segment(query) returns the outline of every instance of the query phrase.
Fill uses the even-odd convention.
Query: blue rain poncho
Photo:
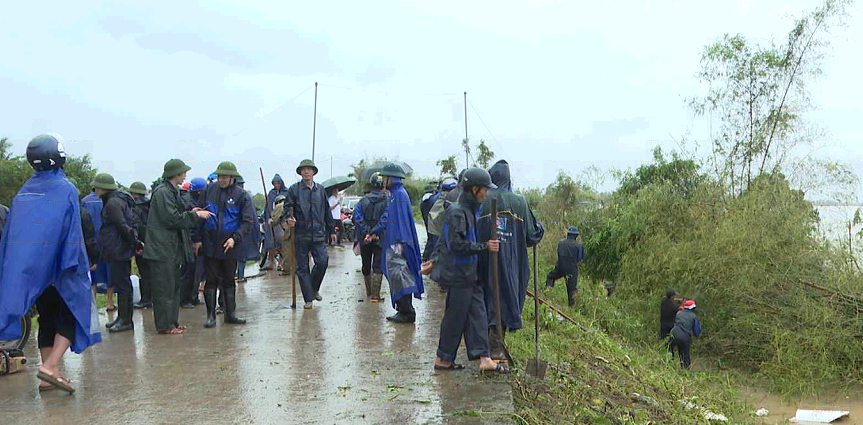
[[[383,238],[381,268],[389,283],[391,299],[394,309],[397,301],[404,296],[412,294],[419,299],[424,292],[423,282],[421,272],[421,251],[413,217],[411,201],[403,186],[401,179],[391,177],[391,183],[388,189],[390,193],[390,198],[387,208],[386,223],[382,222],[386,227]]]
[[[92,296],[88,262],[83,235],[77,189],[69,182],[61,169],[46,171],[37,171],[23,186],[13,199],[0,246],[0,340],[11,340],[21,337],[20,319],[31,307],[39,296],[49,285],[53,285],[70,310],[76,321],[75,338],[70,348],[77,353],[101,341],[98,321]]]

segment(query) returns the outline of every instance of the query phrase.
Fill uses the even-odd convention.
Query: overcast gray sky
[[[462,92],[467,90],[469,135],[472,140],[486,139],[498,158],[510,160],[517,187],[546,186],[561,169],[576,175],[589,166],[630,168],[649,160],[653,146],[674,147],[673,137],[707,138],[705,121],[695,120],[683,101],[703,91],[696,78],[701,48],[728,31],[763,41],[783,38],[792,24],[789,16],[820,5],[819,0],[691,2],[658,1],[529,2],[226,2],[209,0],[205,2],[138,2],[132,6],[107,2],[5,2],[0,8],[0,95],[0,136],[10,137],[21,153],[30,137],[50,130],[65,136],[69,153],[91,153],[97,166],[127,185],[136,180],[152,182],[168,158],[181,157],[193,166],[190,176],[207,176],[221,159],[236,161],[251,190],[260,191],[259,166],[270,177],[277,171],[290,182],[297,162],[311,154],[314,81],[319,81],[316,161],[321,169],[320,181],[334,174],[347,174],[350,164],[364,157],[386,156],[407,161],[422,175],[437,175],[436,159],[459,152],[464,129]],[[819,151],[819,155],[845,160],[863,174],[860,118],[863,24],[857,4],[850,28],[836,39],[822,79],[810,89],[819,108],[810,118],[830,132],[830,148]]]

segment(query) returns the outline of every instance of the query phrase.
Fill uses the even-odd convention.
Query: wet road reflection
[[[284,308],[290,304],[290,278],[271,273],[238,286],[238,313],[250,321],[246,326],[226,325],[220,321],[215,329],[204,329],[205,308],[181,310],[181,322],[190,328],[181,336],[157,335],[151,310],[135,311],[135,333],[103,334],[104,341],[83,355],[67,354],[62,370],[78,389],[72,397],[58,391],[39,394],[34,370],[39,363],[34,338],[27,349],[31,365],[27,372],[0,378],[0,414],[6,423],[97,424],[183,424],[210,421],[233,424],[338,423],[483,423],[506,422],[507,417],[476,418],[452,416],[454,412],[479,410],[499,412],[512,411],[510,387],[506,378],[480,378],[475,363],[462,372],[434,373],[433,364],[444,300],[436,284],[429,282],[425,299],[414,302],[418,313],[416,326],[389,324],[384,317],[394,312],[388,301],[379,305],[366,302],[359,261],[348,247],[330,249],[330,265],[321,293],[325,299],[310,310]],[[251,266],[247,273],[253,275],[257,267]]]

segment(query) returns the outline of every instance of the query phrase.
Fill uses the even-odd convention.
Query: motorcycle
[[[32,318],[38,315],[34,305],[20,320],[20,324],[22,332],[21,337],[15,340],[0,340],[0,348],[17,349],[22,351],[29,339],[32,331]]]
[[[355,227],[352,216],[353,212],[348,208],[346,207],[341,209],[341,222],[339,226],[339,240],[345,240],[353,242],[355,238]]]

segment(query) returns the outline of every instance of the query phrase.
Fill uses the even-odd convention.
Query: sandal
[[[57,389],[58,388],[53,385],[49,385],[45,386],[39,385],[38,388],[38,390],[40,393]]]
[[[456,363],[451,361],[450,365],[446,366],[442,366],[435,364],[434,366],[434,370],[460,370],[465,369],[465,365]]]
[[[482,375],[483,374],[494,373],[500,375],[510,374],[511,373],[510,369],[503,364],[499,363],[497,363],[494,369],[489,369],[481,370]]]
[[[176,328],[174,329],[182,330],[180,331],[184,331],[188,328],[186,326],[182,325],[178,325],[174,327]]]
[[[61,377],[56,377],[50,374],[40,371],[37,374],[38,379],[39,379],[52,385],[52,386],[63,390],[70,394],[74,393],[75,389],[71,386],[71,382]]]

